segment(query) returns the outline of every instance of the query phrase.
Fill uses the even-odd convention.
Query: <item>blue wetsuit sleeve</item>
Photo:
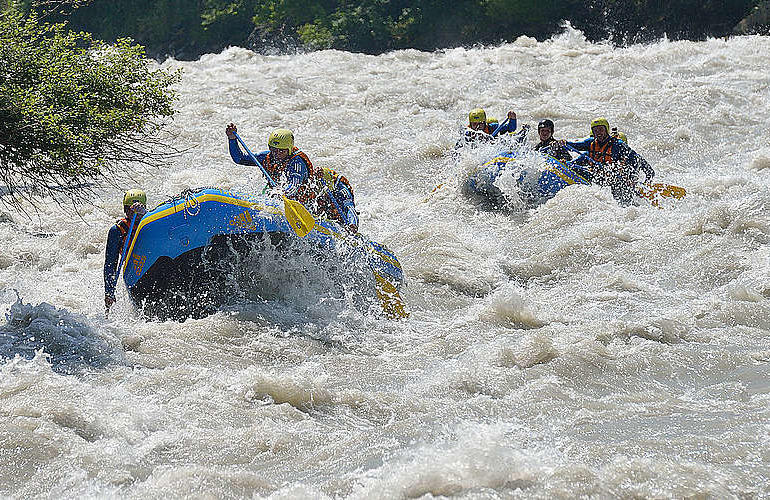
[[[229,139],[229,150],[231,157],[236,164],[249,165],[255,165],[253,161],[245,154],[241,150],[237,140],[235,139]]]
[[[566,144],[571,147],[577,150],[584,151],[589,151],[590,145],[594,139],[592,138],[587,138],[578,142],[567,141]]]
[[[633,150],[625,143],[621,141],[615,141],[616,147],[613,153],[617,150],[617,154],[613,154],[614,159],[623,158],[625,159],[627,164],[631,165],[636,168],[645,172],[645,182],[650,182],[655,174],[654,170],[648,162],[640,155]]]
[[[503,133],[512,133],[516,130],[517,126],[517,121],[516,119],[512,119],[508,121],[508,122],[498,134]]]
[[[287,197],[290,197],[296,195],[300,187],[307,179],[309,175],[309,168],[303,159],[298,156],[294,156],[287,165],[285,171],[287,182],[284,192]]]
[[[651,165],[642,157],[634,152],[639,159],[639,168],[644,171],[646,176],[645,181],[647,183],[651,182],[655,175],[655,172]]]
[[[116,285],[118,277],[118,265],[121,249],[121,238],[120,231],[116,225],[113,225],[108,234],[107,243],[105,251],[105,259],[103,272],[104,276],[104,281],[105,295],[109,296],[114,298]]]
[[[341,206],[343,213],[342,215],[347,225],[358,225],[359,222],[355,207],[353,195],[346,185],[338,181],[334,191],[334,197]]]

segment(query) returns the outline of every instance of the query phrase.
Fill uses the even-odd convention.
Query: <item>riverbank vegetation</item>
[[[0,203],[24,210],[25,202],[33,203],[45,197],[76,202],[88,201],[87,193],[98,182],[114,183],[119,179],[129,177],[133,167],[158,165],[164,157],[158,143],[158,133],[167,118],[173,115],[175,95],[172,88],[179,75],[153,68],[142,47],[127,39],[119,39],[112,45],[96,40],[86,33],[70,31],[64,24],[43,24],[35,13],[25,17],[16,11],[0,11]]]
[[[205,53],[216,52],[230,45],[246,47],[265,53],[329,48],[375,54],[396,49],[412,48],[426,50],[478,44],[493,44],[514,40],[521,35],[544,39],[560,31],[565,20],[584,32],[589,41],[608,40],[618,45],[651,41],[666,35],[669,39],[698,39],[731,35],[736,24],[768,0],[673,0],[665,2],[649,0],[452,0],[307,0],[300,2],[285,0],[200,0],[193,2],[181,0],[80,0],[80,6],[67,12],[72,28],[91,32],[97,38],[109,41],[128,36],[147,47],[148,54],[160,58],[169,55],[182,59],[193,59]],[[19,9],[30,10],[34,0],[14,1]]]

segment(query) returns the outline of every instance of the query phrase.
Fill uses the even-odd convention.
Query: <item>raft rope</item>
[[[185,199],[184,208],[184,215],[186,220],[188,214],[193,217],[196,216],[200,213],[200,203],[195,196],[197,192],[201,192],[201,189],[194,191],[190,189],[186,189],[179,195]]]
[[[213,187],[207,186],[184,189],[180,194],[172,196],[162,203],[161,204],[169,203],[173,206],[176,206],[177,202],[184,200],[184,217],[186,220],[188,215],[192,217],[197,216],[200,212],[200,203],[196,197],[200,192],[206,189],[216,189]]]

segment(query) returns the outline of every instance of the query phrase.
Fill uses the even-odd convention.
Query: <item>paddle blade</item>
[[[639,186],[637,190],[640,196],[649,200],[653,206],[660,206],[659,198],[668,198],[681,199],[686,196],[686,189],[678,186],[660,183],[653,183],[655,184],[650,184]]]
[[[315,220],[306,208],[300,202],[283,197],[285,211],[285,215],[289,224],[299,237],[305,237],[315,226]]]
[[[408,317],[409,313],[406,311],[406,307],[396,287],[377,272],[373,272],[376,282],[376,289],[377,295],[381,302],[382,307],[385,314],[388,319],[402,319]]]
[[[661,196],[674,198],[678,199],[682,199],[686,196],[686,192],[685,188],[673,185],[659,184],[653,184],[653,186],[660,186],[661,190]]]

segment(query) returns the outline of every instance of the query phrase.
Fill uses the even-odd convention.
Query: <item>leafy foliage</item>
[[[179,58],[194,58],[203,53],[218,51],[229,45],[248,46],[260,51],[327,48],[374,53],[403,48],[433,50],[438,48],[513,40],[521,34],[543,39],[559,31],[564,20],[568,20],[591,40],[609,39],[617,44],[653,40],[665,35],[672,39],[727,35],[738,22],[756,5],[768,0],[611,0],[408,0],[204,0],[189,2],[180,0],[67,0],[86,4],[73,11],[70,23],[107,40],[130,36],[147,45],[152,56],[172,55]],[[38,2],[56,3],[56,0],[34,0]],[[16,0],[25,4],[33,0]]]
[[[128,36],[141,41],[154,57],[172,56],[187,60],[208,52],[216,52],[229,45],[246,46],[261,51],[331,48],[370,53],[406,48],[426,50],[481,43],[497,43],[524,35],[542,39],[560,31],[563,20],[568,20],[591,40],[610,40],[617,44],[649,41],[665,35],[672,39],[683,38],[693,39],[731,34],[734,26],[756,6],[768,0],[533,0],[275,0],[200,0],[193,2],[181,0],[16,0],[17,8],[27,13],[30,4],[76,3],[71,9],[70,24],[94,33],[99,39],[112,40]]]
[[[21,198],[33,201],[40,196],[68,197],[75,200],[96,180],[111,179],[122,172],[128,164],[156,165],[162,156],[152,150],[158,143],[156,135],[163,125],[163,119],[172,116],[175,95],[171,88],[180,76],[150,68],[142,47],[120,38],[113,46],[94,40],[86,33],[68,31],[64,24],[40,24],[34,14],[26,18],[17,13],[6,11],[0,14],[0,180],[11,195],[0,198],[4,203],[19,206]]]

